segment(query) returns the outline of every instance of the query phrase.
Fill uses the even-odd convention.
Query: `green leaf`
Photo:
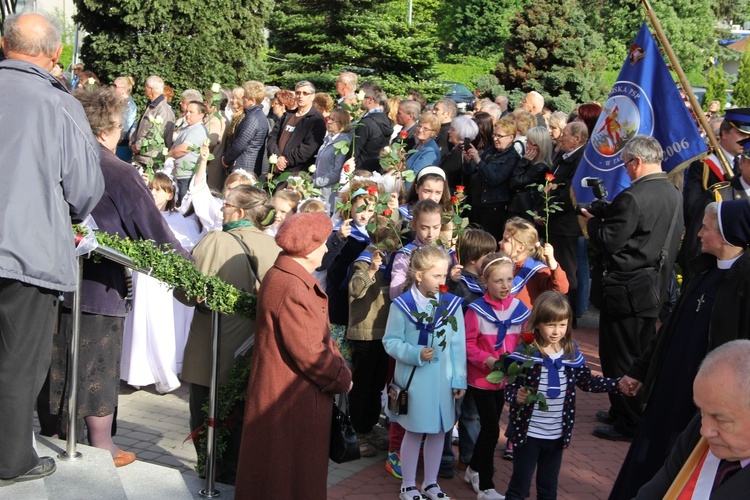
[[[505,378],[505,374],[498,370],[494,371],[493,371],[486,376],[486,379],[489,383],[496,384],[502,383]]]

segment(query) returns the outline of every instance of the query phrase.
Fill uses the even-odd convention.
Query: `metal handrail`
[[[76,288],[74,295],[71,313],[72,317],[72,327],[71,344],[69,354],[71,375],[69,379],[68,396],[68,428],[66,446],[66,451],[57,455],[61,460],[72,461],[82,458],[82,454],[76,451],[77,432],[76,425],[77,419],[78,361],[81,309],[81,293],[83,270],[83,259],[90,257],[92,253],[96,253],[107,259],[131,269],[150,276],[154,268],[137,266],[133,260],[127,256],[110,247],[99,245],[89,253],[78,257],[78,272]],[[216,438],[215,429],[216,415],[218,407],[218,386],[220,333],[220,313],[212,310],[212,374],[209,401],[209,410],[207,430],[206,489],[199,492],[201,496],[211,498],[220,496],[220,492],[215,489],[215,456]]]

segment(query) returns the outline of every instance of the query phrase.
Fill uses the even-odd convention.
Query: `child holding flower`
[[[526,328],[533,332],[535,352],[531,356],[533,365],[524,378],[518,377],[506,387],[505,400],[510,404],[509,419],[513,423],[510,438],[514,446],[513,472],[504,498],[511,500],[528,498],[533,473],[537,469],[537,494],[539,498],[556,498],[558,477],[564,448],[569,445],[574,422],[576,386],[587,392],[601,392],[618,393],[618,379],[593,376],[572,337],[572,309],[564,295],[555,291],[549,291],[540,295],[529,318]],[[528,355],[520,348],[508,357],[506,363],[514,361],[520,364],[527,360]],[[526,403],[530,392],[545,394],[546,404]]]
[[[471,484],[477,495],[477,500],[499,500],[503,498],[495,489],[493,480],[494,466],[494,452],[499,436],[499,422],[504,402],[504,381],[497,383],[489,382],[486,378],[504,353],[514,351],[519,341],[522,326],[529,316],[529,309],[518,299],[511,295],[513,280],[514,264],[510,257],[501,251],[485,256],[482,272],[482,281],[487,291],[483,296],[470,304],[466,313],[466,334],[468,393],[476,406],[480,421],[480,431],[476,441],[469,466],[466,470],[464,479]]]
[[[455,400],[464,394],[466,386],[466,357],[463,315],[460,305],[463,300],[448,293],[445,285],[450,259],[444,250],[431,246],[424,246],[414,251],[410,262],[405,292],[396,298],[391,305],[383,342],[386,352],[396,360],[394,382],[402,387],[408,386],[408,414],[395,415],[387,409],[388,416],[406,430],[400,449],[403,479],[399,498],[403,500],[420,500],[423,495],[433,500],[446,498],[437,483],[437,475],[443,448],[444,435],[453,427]],[[416,472],[423,435],[424,439],[424,479],[421,494],[416,485]]]

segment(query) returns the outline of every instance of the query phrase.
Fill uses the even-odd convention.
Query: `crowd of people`
[[[570,184],[603,107],[587,102],[570,115],[546,109],[542,95],[532,90],[512,112],[505,96],[479,100],[473,110],[460,109],[449,97],[430,103],[417,91],[389,97],[377,83],[342,71],[333,97],[302,80],[290,91],[251,80],[232,89],[183,90],[176,114],[165,82],[154,74],[142,84],[147,103],[138,117],[130,76],[117,77],[109,87],[79,67],[69,87],[59,71],[60,27],[42,13],[7,16],[2,44],[7,60],[0,63],[1,107],[12,110],[13,122],[0,116],[4,208],[37,215],[34,228],[21,215],[5,218],[0,253],[0,353],[0,415],[12,431],[0,437],[0,480],[29,481],[54,473],[54,459],[37,456],[31,445],[31,417],[35,403],[43,435],[66,436],[72,292],[76,291],[71,223],[90,215],[99,231],[168,245],[204,271],[259,297],[255,320],[229,314],[221,320],[220,384],[227,384],[232,366],[251,357],[246,402],[217,462],[217,480],[235,484],[237,498],[325,498],[329,431],[334,396],[346,392],[361,457],[387,450],[386,469],[400,481],[399,499],[447,499],[437,480],[460,473],[480,500],[528,498],[535,470],[538,497],[555,499],[563,452],[573,437],[576,391],[609,392],[611,407],[598,413],[594,436],[633,443],[610,498],[650,498],[658,488],[675,486],[675,452],[687,454],[703,417],[704,458],[683,491],[740,491],[744,472],[724,484],[714,480],[722,460],[748,462],[750,434],[727,425],[707,374],[737,385],[723,364],[747,365],[745,343],[729,354],[721,345],[747,337],[750,319],[740,301],[748,294],[747,246],[750,241],[750,110],[728,110],[719,127],[720,152],[690,165],[682,183],[662,173],[663,150],[654,138],[635,135],[619,153],[632,184],[600,211],[576,210]],[[195,435],[204,426],[211,374],[211,314],[201,300],[106,260],[85,262],[83,272],[78,411],[90,445],[109,450],[117,467],[137,459],[113,443],[119,380],[169,393],[186,382],[190,390],[190,429]],[[592,375],[572,336],[590,301],[599,308],[600,355],[604,377]],[[494,479],[494,451],[500,439],[500,418],[506,403],[510,416],[504,457],[514,463],[510,483],[501,487]],[[408,409],[385,405],[383,397],[395,388],[408,391]],[[676,260],[684,280],[681,293],[673,294]],[[524,378],[503,376],[523,363],[531,364]],[[49,128],[44,149],[29,141]],[[420,488],[416,476],[420,455],[425,465]],[[458,458],[452,448],[453,429],[458,427]],[[723,171],[718,154],[737,170]],[[732,408],[735,413],[747,417],[750,408]]]

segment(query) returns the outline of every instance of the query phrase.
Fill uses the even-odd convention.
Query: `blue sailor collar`
[[[525,287],[528,282],[538,271],[548,267],[543,263],[538,261],[530,257],[527,257],[522,265],[515,274],[513,281],[513,285],[511,290],[511,294],[516,295]]]
[[[414,314],[420,312],[411,288],[393,300],[393,303],[397,305],[406,315],[409,320],[418,328],[419,334],[418,345],[426,346],[430,335],[445,325],[445,318],[454,315],[461,305],[464,299],[449,293],[438,294],[437,298],[438,302],[438,306],[432,313],[433,321],[428,324],[418,320]]]
[[[513,308],[511,315],[508,319],[504,320],[498,319],[495,311],[485,298],[481,297],[467,306],[478,314],[477,315],[496,325],[497,329],[497,337],[495,347],[497,351],[502,345],[507,332],[508,328],[513,325],[523,324],[528,318],[530,314],[530,310],[518,299],[513,299],[509,308]]]
[[[547,368],[548,382],[547,397],[552,398],[558,398],[561,392],[559,372],[560,368],[565,367],[578,368],[585,365],[585,360],[578,348],[577,344],[574,344],[574,355],[572,360],[565,358],[565,354],[562,356],[553,360],[548,356],[543,356],[538,350],[531,355],[531,361],[535,364],[541,365]],[[523,347],[519,346],[517,350],[505,359],[516,361],[521,363],[526,361],[526,356],[522,351]]]

